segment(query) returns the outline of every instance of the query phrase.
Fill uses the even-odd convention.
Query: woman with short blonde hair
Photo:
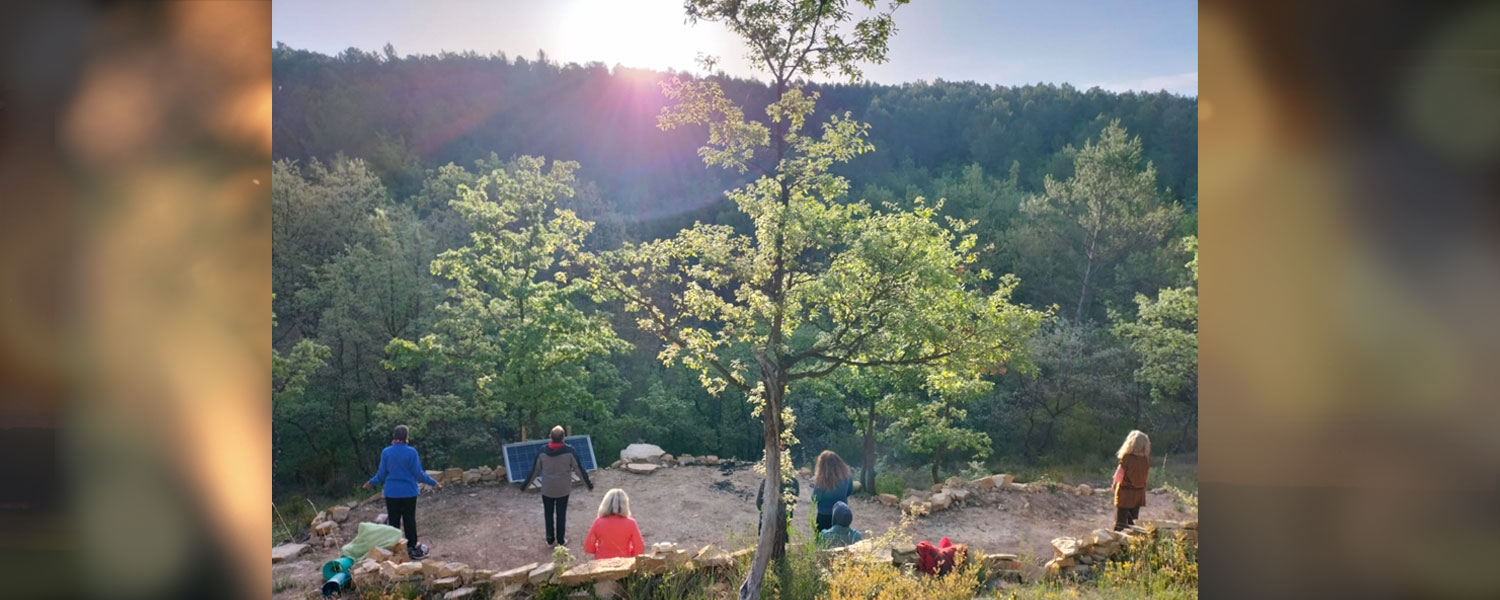
[[[613,488],[607,492],[600,504],[597,513],[597,517],[601,518],[606,516],[617,515],[629,518],[632,517],[628,496],[621,488]]]
[[[1146,434],[1138,430],[1131,430],[1117,453],[1118,464],[1113,481],[1116,510],[1116,519],[1114,530],[1119,531],[1133,524],[1139,516],[1140,507],[1145,506],[1147,480],[1150,467],[1150,441]]]
[[[606,493],[599,506],[596,519],[591,526],[587,534],[584,546],[585,552],[592,554],[598,559],[636,556],[644,552],[644,543],[638,527],[631,514],[628,495],[621,488],[613,488]]]

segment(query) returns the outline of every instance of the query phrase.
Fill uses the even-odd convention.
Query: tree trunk
[[[1090,285],[1090,281],[1096,256],[1095,253],[1097,247],[1098,231],[1096,228],[1091,237],[1089,249],[1086,255],[1086,264],[1083,276],[1080,295],[1079,302],[1075,315],[1075,322],[1081,323],[1088,296]]]
[[[937,484],[941,482],[939,475],[939,464],[942,458],[942,447],[940,446],[935,450],[934,455],[933,462],[931,466],[931,475],[933,484]]]
[[[866,492],[872,495],[876,494],[875,475],[874,436],[873,430],[875,423],[875,400],[872,395],[867,406],[867,417],[863,442],[863,468],[862,485]]]
[[[1086,265],[1082,283],[1078,306],[1075,313],[1075,321],[1081,324],[1085,306],[1087,302],[1093,263],[1091,258]]]
[[[774,364],[775,358],[767,359],[761,358],[762,377],[765,387],[765,405],[762,415],[766,476],[763,482],[765,499],[761,516],[760,532],[750,572],[738,591],[740,600],[758,599],[764,575],[772,558],[782,558],[785,552],[787,520],[783,503],[781,487],[780,412],[784,383],[779,365]]]

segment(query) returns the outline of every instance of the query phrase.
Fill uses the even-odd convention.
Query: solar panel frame
[[[550,440],[543,439],[510,443],[502,445],[502,453],[505,463],[508,481],[512,483],[522,482],[529,474],[536,457]],[[586,471],[597,471],[597,464],[590,435],[575,435],[564,438],[564,442],[573,448],[581,466]],[[525,472],[519,472],[524,467]]]

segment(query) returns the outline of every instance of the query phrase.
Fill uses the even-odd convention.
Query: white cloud
[[[1181,95],[1196,96],[1198,92],[1198,71],[1175,74],[1151,76],[1136,80],[1107,83],[1097,83],[1084,86],[1085,89],[1095,86],[1112,91],[1120,92],[1132,90],[1146,92],[1155,92],[1163,90]]]

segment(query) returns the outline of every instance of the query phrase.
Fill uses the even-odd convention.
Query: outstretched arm
[[[417,479],[431,486],[437,487],[439,485],[437,481],[428,475],[424,469],[421,462],[420,455],[417,455],[416,462],[416,471]]]
[[[376,475],[366,482],[365,487],[370,487],[376,485],[382,485],[388,474],[388,465],[385,454],[382,453]]]
[[[527,489],[531,483],[537,476],[542,455],[538,454],[534,461],[527,478],[521,483],[520,488],[523,491]]]
[[[585,469],[581,465],[581,461],[579,461],[575,455],[573,458],[573,463],[587,487],[591,490],[595,487],[591,481]]]

